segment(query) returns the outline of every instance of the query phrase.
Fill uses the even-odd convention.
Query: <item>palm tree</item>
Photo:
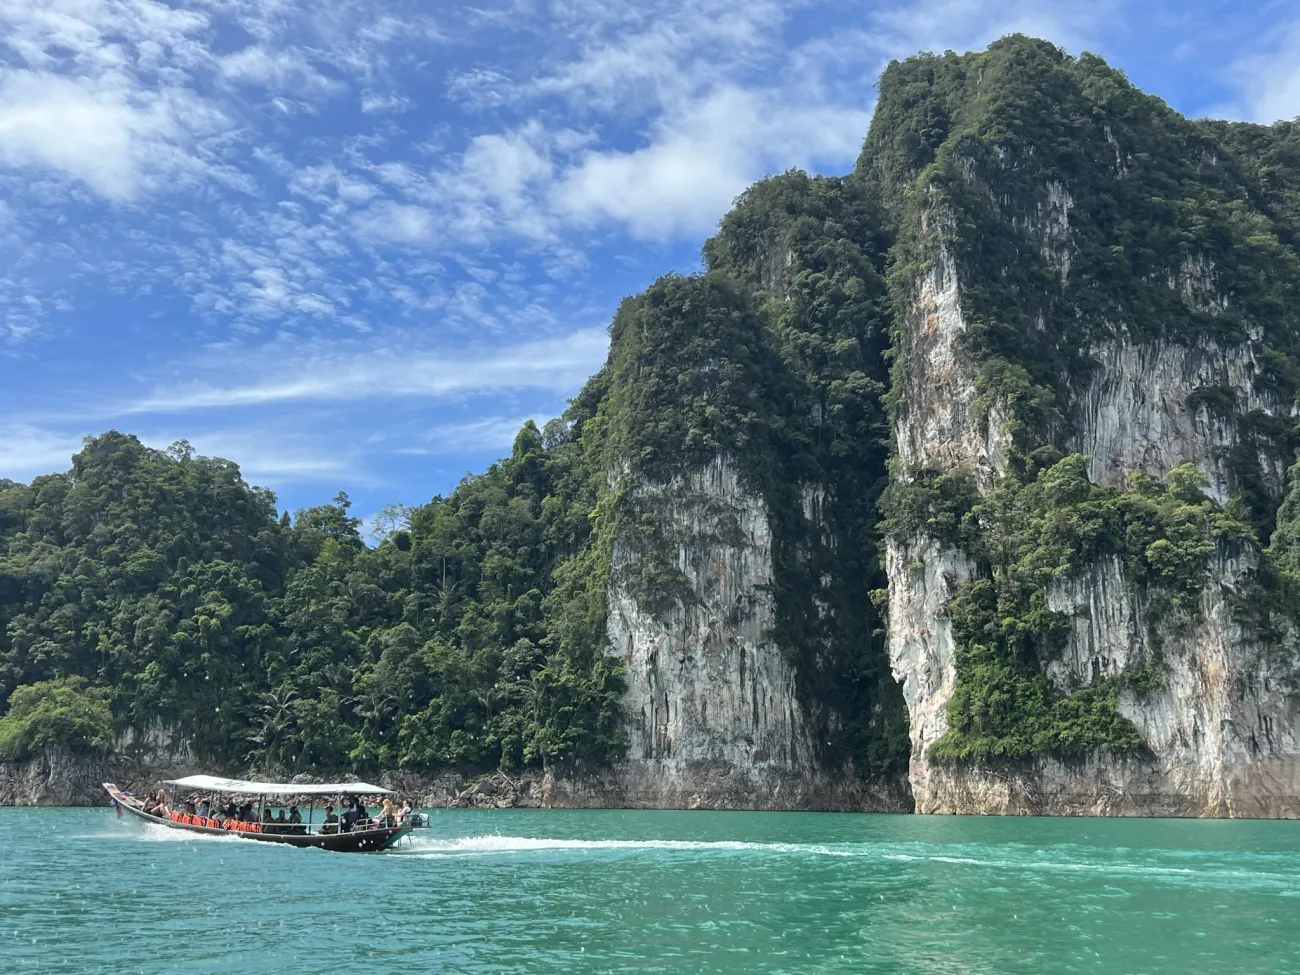
[[[260,758],[266,768],[279,758],[286,734],[295,725],[294,702],[300,697],[296,691],[285,686],[263,693],[255,714],[255,727],[244,736],[255,746],[246,756],[246,760],[256,764]]]

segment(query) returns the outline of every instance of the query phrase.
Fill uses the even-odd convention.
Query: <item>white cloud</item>
[[[568,393],[579,386],[604,360],[608,343],[604,329],[582,329],[561,338],[538,340],[495,349],[444,352],[424,347],[385,343],[354,351],[334,345],[299,352],[279,346],[214,351],[199,367],[226,376],[248,377],[243,382],[221,383],[211,381],[164,388],[124,409],[122,413],[185,412],[303,401],[335,402],[396,397],[444,397],[457,394],[498,390],[542,389]]]
[[[1235,102],[1222,106],[1212,113],[1268,124],[1281,120],[1300,118],[1300,19],[1270,32],[1269,39],[1255,52],[1234,60],[1227,75],[1240,94]]]
[[[424,207],[413,204],[400,204],[389,201],[384,201],[353,217],[353,223],[359,235],[370,242],[388,242],[402,244],[419,244],[429,240],[433,230],[433,214]]]
[[[654,109],[694,95],[765,63],[769,66],[784,45],[779,30],[799,4],[735,0],[705,0],[692,4],[656,2],[622,4],[578,1],[559,8],[564,20],[559,30],[575,34],[579,48],[576,56],[560,61],[533,81],[535,91],[568,95],[583,109]]]
[[[100,195],[113,200],[133,199],[144,185],[166,178],[194,178],[209,166],[193,151],[194,126],[208,127],[220,121],[218,113],[183,91],[139,93],[117,78],[75,79],[52,73],[20,69],[6,73],[0,83],[0,163],[19,167],[46,166],[80,181]]]
[[[72,455],[81,449],[81,438],[30,424],[0,424],[0,477],[26,482],[35,476],[68,469]]]
[[[391,92],[377,92],[371,91],[363,94],[360,101],[361,110],[365,113],[399,113],[408,111],[414,107],[415,103],[407,96]]]
[[[302,51],[290,49],[277,49],[255,44],[218,60],[221,75],[230,80],[261,85],[283,91],[297,91],[305,93],[340,91],[344,86],[339,82],[326,77],[313,65]]]
[[[658,125],[648,145],[629,152],[591,151],[564,178],[555,192],[559,209],[580,220],[610,218],[625,222],[633,234],[647,239],[708,232],[746,185],[772,171],[793,167],[811,168],[821,161],[849,159],[858,149],[870,115],[862,109],[790,104],[780,93],[723,86]]]
[[[78,181],[110,200],[130,200],[146,186],[187,184],[223,169],[202,142],[228,125],[220,110],[189,88],[193,73],[208,58],[197,38],[209,23],[203,14],[145,0],[99,3],[80,0],[50,0],[41,4],[13,2],[0,4],[0,40],[12,53],[0,83],[0,165],[47,168]]]
[[[486,109],[497,108],[508,103],[519,96],[508,74],[494,68],[479,67],[454,75],[448,81],[447,94],[453,99],[469,107],[477,109]]]

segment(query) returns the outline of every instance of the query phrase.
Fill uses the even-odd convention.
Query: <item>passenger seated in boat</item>
[[[197,815],[206,819],[211,816],[210,801],[205,797],[198,806],[197,811]]]
[[[278,814],[275,820],[274,820],[276,824],[286,824],[289,822],[286,816],[285,810],[281,809]]]
[[[330,834],[339,832],[340,828],[340,823],[339,816],[335,813],[333,805],[326,805],[325,810],[326,816],[320,832]]]
[[[170,810],[167,805],[166,800],[165,791],[160,789],[152,800],[152,806],[147,800],[145,811],[152,815],[163,818],[170,818]]]
[[[269,807],[263,807],[262,820],[263,823],[272,823],[274,820],[271,811]]]
[[[291,824],[301,824],[302,820],[301,815],[296,805],[290,807],[288,821]]]
[[[381,825],[385,827],[392,827],[396,825],[397,821],[397,812],[391,800],[386,797],[383,801],[382,810],[379,817]]]
[[[413,811],[409,800],[404,802],[404,805],[398,813],[398,821],[402,823],[410,822]]]

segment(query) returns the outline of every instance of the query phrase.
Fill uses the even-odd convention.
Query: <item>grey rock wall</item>
[[[615,540],[607,625],[611,649],[627,670],[628,759],[611,773],[580,776],[552,773],[546,796],[550,805],[694,808],[811,809],[904,808],[907,799],[902,790],[866,786],[847,773],[820,767],[796,690],[795,670],[769,635],[774,622],[772,534],[764,502],[742,486],[733,461],[721,456],[704,468],[665,484],[640,484],[633,489],[633,503],[657,517],[687,589],[666,607],[647,606],[628,582],[643,554],[624,540]]]
[[[888,542],[887,565],[890,589],[889,651],[895,676],[902,684],[911,722],[911,784],[918,812],[1289,817],[1300,815],[1300,729],[1294,697],[1298,663],[1285,648],[1264,646],[1232,620],[1230,597],[1254,563],[1247,556],[1217,553],[1197,618],[1151,619],[1117,559],[1106,559],[1051,592],[1051,607],[1075,618],[1063,657],[1046,663],[1047,676],[1065,693],[1144,661],[1159,660],[1163,685],[1147,695],[1124,690],[1119,708],[1141,731],[1146,752],[1124,758],[1101,754],[1074,764],[1047,759],[1014,765],[934,766],[925,751],[947,728],[946,710],[954,688],[953,644],[946,608],[954,587],[974,570],[960,553],[922,537]],[[1077,396],[1073,448],[1090,456],[1093,481],[1123,488],[1134,470],[1158,477],[1180,464],[1194,462],[1206,473],[1213,498],[1226,502],[1229,488],[1223,455],[1241,439],[1234,423],[1197,404],[1193,394],[1210,386],[1233,389],[1240,409],[1273,413],[1281,407],[1254,388],[1259,356],[1254,341],[1230,349],[1208,342],[1188,347],[1120,338],[1091,350],[1098,366]],[[976,391],[959,340],[965,329],[958,271],[943,253],[916,285],[916,297],[903,332],[909,368],[896,423],[900,477],[925,469],[970,468],[985,489],[1005,467],[1006,450],[997,403],[982,417],[970,409]],[[1043,245],[1065,280],[1069,273],[1068,192],[1049,186],[1050,218],[1042,220]],[[1193,260],[1169,282],[1206,307],[1223,305],[1213,290],[1213,267]],[[1278,462],[1262,456],[1266,475],[1280,488],[1285,473]]]

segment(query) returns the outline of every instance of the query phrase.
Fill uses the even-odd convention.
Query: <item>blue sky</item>
[[[145,0],[0,0],[0,475],[22,480],[65,467],[81,436],[117,427],[160,447],[185,437],[202,453],[226,455],[293,509],[348,490],[362,516],[389,502],[420,503],[501,455],[524,419],[553,417],[605,356],[605,328],[618,301],[666,271],[697,268],[699,247],[739,191],[756,178],[794,166],[829,174],[849,171],[871,116],[877,76],[888,60],[924,50],[971,49],[1016,30],[1099,53],[1184,113],[1264,121],[1300,115],[1300,10],[1292,3],[920,0],[896,3],[620,0],[459,4],[246,0],[170,4]]]

